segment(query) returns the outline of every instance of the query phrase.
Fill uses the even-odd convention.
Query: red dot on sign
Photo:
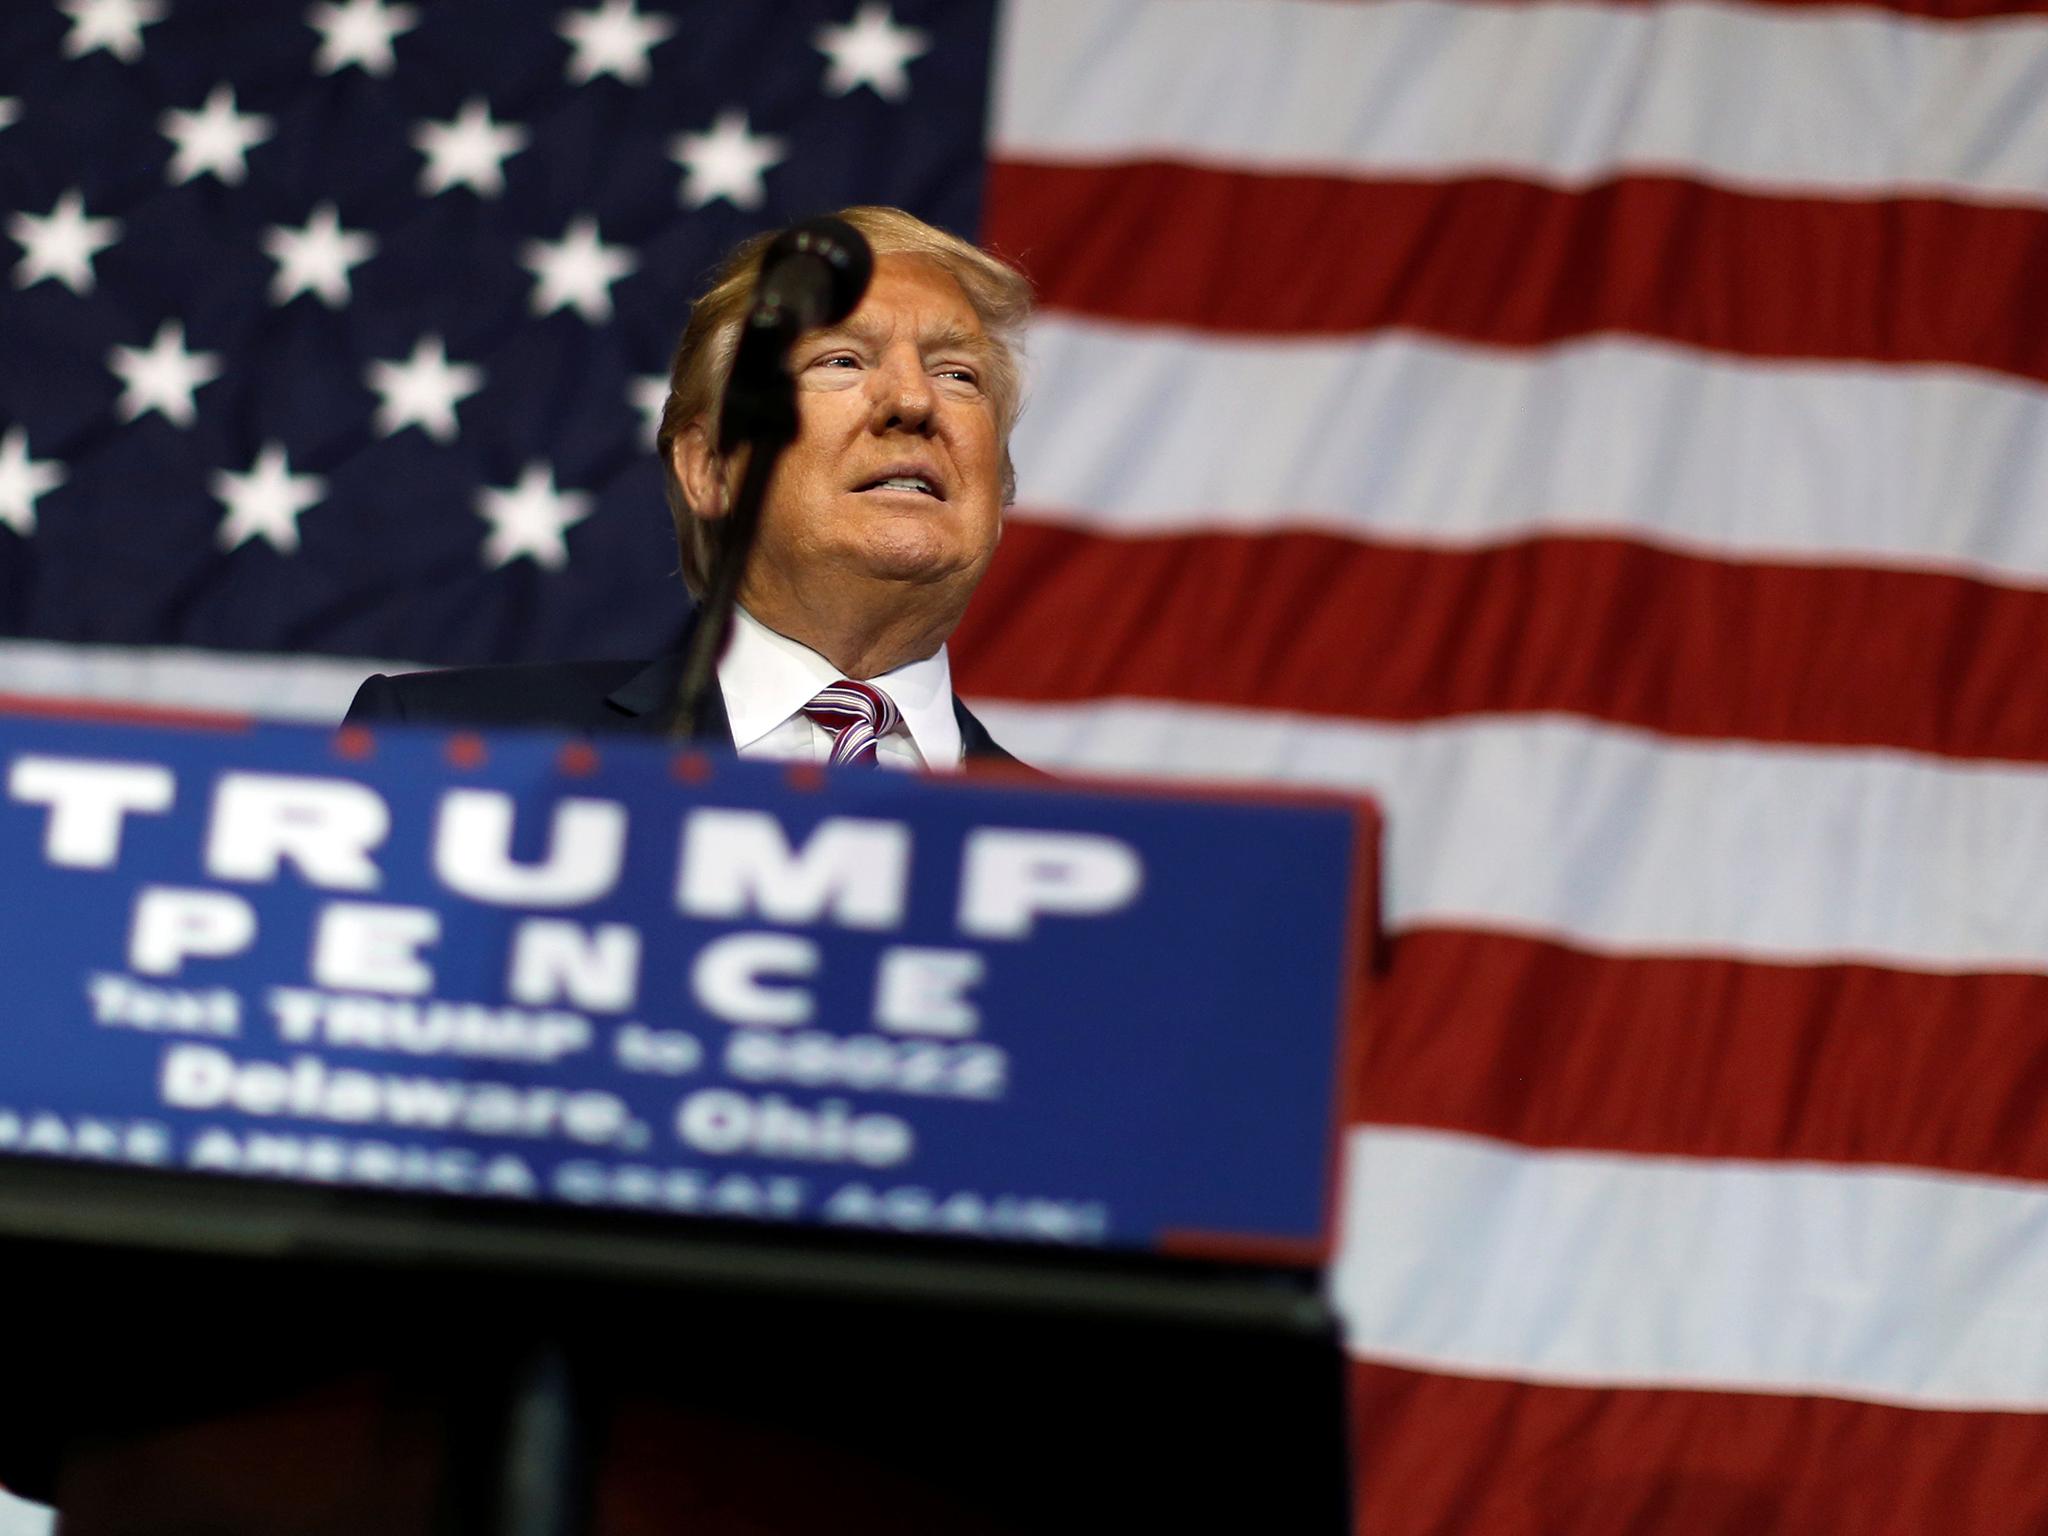
[[[374,737],[370,731],[360,726],[351,726],[338,729],[333,741],[333,748],[337,756],[346,760],[357,761],[366,760],[374,754],[375,746]]]
[[[792,789],[808,791],[824,788],[826,776],[822,768],[815,764],[799,763],[790,766],[786,773],[786,782]]]
[[[712,765],[707,755],[700,752],[687,752],[676,757],[672,763],[671,770],[674,777],[686,783],[699,784],[707,782],[712,777]]]
[[[459,769],[472,769],[484,765],[488,755],[487,749],[482,739],[476,735],[465,733],[451,736],[445,746],[445,756],[450,765]]]
[[[599,758],[595,749],[586,743],[573,742],[564,745],[558,753],[557,766],[559,772],[569,777],[586,777],[595,772],[599,765]]]

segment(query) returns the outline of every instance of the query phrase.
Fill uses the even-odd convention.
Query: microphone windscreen
[[[874,258],[866,238],[851,225],[835,217],[818,217],[787,228],[763,252],[761,290],[764,298],[774,289],[779,297],[800,292],[804,301],[798,305],[802,328],[834,324],[856,309],[872,277]]]

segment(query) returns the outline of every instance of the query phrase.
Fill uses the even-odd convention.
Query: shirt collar
[[[718,678],[730,722],[734,749],[742,751],[800,712],[816,694],[843,676],[830,662],[808,647],[765,626],[741,608],[736,608],[732,638],[718,666]],[[954,711],[947,653],[943,645],[933,655],[867,680],[888,694],[896,704],[912,740],[927,766],[952,770],[962,761],[962,739]]]

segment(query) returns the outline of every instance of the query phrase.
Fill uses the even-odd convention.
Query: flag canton
[[[889,202],[971,235],[979,222],[991,7],[915,0],[794,0],[788,4],[336,0],[251,6],[244,0],[26,0],[0,12],[0,203],[12,280],[0,285],[0,633],[49,639],[342,654],[446,662],[651,653],[672,642],[683,601],[652,437],[673,344],[709,268],[742,235],[851,202]]]

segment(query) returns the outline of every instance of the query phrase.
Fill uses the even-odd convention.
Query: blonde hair
[[[714,444],[719,431],[719,411],[742,324],[751,302],[762,253],[780,231],[766,231],[739,243],[714,272],[709,286],[694,305],[675,354],[657,443],[685,581],[692,593],[702,595],[723,539],[727,521],[697,516],[689,504],[674,463],[674,444],[691,423],[702,420]],[[1029,281],[1008,263],[951,233],[894,207],[866,205],[843,209],[834,215],[865,235],[876,256],[910,256],[928,260],[945,270],[960,286],[992,344],[984,381],[994,409],[1001,452],[1002,500],[1005,507],[1014,499],[1015,477],[1008,444],[1022,404],[1018,347],[1033,304]]]

